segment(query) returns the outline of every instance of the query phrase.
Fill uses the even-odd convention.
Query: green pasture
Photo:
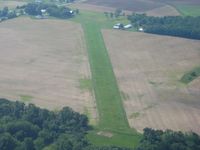
[[[200,5],[176,5],[177,10],[183,15],[186,16],[200,16]]]

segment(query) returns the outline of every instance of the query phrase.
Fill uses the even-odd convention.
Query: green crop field
[[[200,5],[177,5],[176,7],[177,9],[182,15],[187,16],[200,16]]]
[[[183,75],[182,79],[181,77],[181,82],[185,83],[186,84],[187,84],[194,80],[200,76],[200,67],[196,67],[198,68],[195,68],[191,71]]]
[[[130,147],[134,147],[138,143],[140,136],[135,130],[130,129],[123,106],[121,96],[118,87],[117,83],[107,51],[102,37],[101,30],[103,28],[110,28],[117,22],[128,23],[128,21],[124,16],[118,19],[114,19],[106,18],[103,14],[84,11],[81,11],[81,14],[71,20],[81,23],[84,30],[85,38],[87,46],[88,54],[92,76],[92,85],[94,89],[95,97],[97,104],[99,115],[99,121],[98,125],[95,130],[88,135],[88,137],[94,144],[99,145],[114,145]],[[97,133],[102,130],[106,132],[112,132],[112,137],[107,138],[103,136],[98,135]]]

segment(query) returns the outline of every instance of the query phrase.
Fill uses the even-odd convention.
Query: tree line
[[[121,16],[125,16],[125,12],[121,11],[123,10],[118,8],[114,11],[116,12],[104,12],[104,15],[108,18],[114,19],[112,18],[116,17],[114,18],[119,18]]]
[[[14,102],[4,99],[0,99],[0,150],[42,150],[45,148],[50,147],[54,150],[130,150],[125,148],[111,147],[97,147],[90,144],[86,138],[87,131],[92,128],[88,125],[88,119],[86,116],[73,111],[71,108],[65,107],[61,110],[56,112],[54,111],[50,111],[46,109],[42,109],[32,104],[25,105],[24,103],[18,101]]]
[[[8,7],[4,7],[1,11],[0,9],[0,20],[1,18],[0,22],[1,21],[8,19],[11,19],[17,17],[16,12],[14,11],[9,10]]]
[[[16,101],[17,102],[12,102],[5,99],[0,99],[0,150],[41,150],[45,147],[51,145],[57,150],[63,150],[67,149],[76,150],[80,150],[88,145],[88,143],[84,136],[89,129],[88,122],[88,118],[84,115],[78,113],[67,107],[64,107],[61,111],[57,112],[50,111],[46,109],[42,109],[32,104],[26,105],[24,103]]]
[[[187,17],[179,16],[172,16],[158,17],[148,16],[145,14],[131,14],[133,15],[129,15],[128,18],[136,28],[143,27],[144,31],[144,32],[157,34],[166,35],[176,36],[181,37],[195,39],[200,39],[200,15],[199,17],[185,16]]]
[[[135,149],[138,150],[200,150],[200,136],[195,133],[187,133],[177,132],[170,130],[163,131],[161,130],[154,130],[149,128],[145,128],[144,130],[143,137],[140,142],[139,146]]]
[[[8,7],[4,7],[1,11],[0,9],[0,22],[5,20],[10,19],[17,17],[21,15],[26,15],[24,14],[35,16],[40,16],[44,17],[44,12],[41,11],[44,10],[45,12],[45,16],[50,16],[63,19],[67,19],[73,17],[74,17],[75,14],[79,14],[79,10],[78,9],[74,10],[71,10],[70,8],[63,6],[58,6],[54,4],[42,3],[28,3],[28,4],[20,6],[18,6],[13,10],[9,10],[9,8]]]
[[[64,19],[70,18],[74,16],[74,12],[69,8],[64,6],[58,6],[54,4],[42,3],[29,3],[26,5],[24,5],[20,7],[17,8],[20,9],[24,9],[25,13],[27,13],[29,15],[34,15],[34,16],[38,15],[42,15],[42,11],[40,10],[45,10],[48,15],[51,16]]]
[[[32,104],[25,105],[24,103],[18,101],[14,102],[4,99],[0,99],[0,150],[42,150],[49,147],[53,150],[132,150],[134,149],[111,146],[106,146],[100,147],[92,145],[86,138],[87,132],[92,129],[88,124],[88,118],[84,115],[78,113],[67,107],[65,107],[61,110],[57,112],[39,108]],[[140,142],[138,146],[135,150],[200,150],[200,137],[195,133],[187,133],[177,132],[169,130],[164,131],[160,130],[155,130],[148,128],[144,129],[143,137]]]

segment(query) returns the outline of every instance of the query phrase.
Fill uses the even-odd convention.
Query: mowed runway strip
[[[188,85],[183,84],[179,81],[182,75],[200,64],[200,41],[166,36],[161,36],[142,33],[136,33],[123,31],[103,30],[104,39],[110,56],[113,67],[121,92],[122,97],[124,97],[123,103],[126,111],[127,117],[131,126],[141,132],[145,127],[149,127],[157,129],[169,129],[187,131],[192,131],[200,133],[200,100],[199,102],[200,95],[199,80],[197,80]]]
[[[42,107],[53,109],[59,109],[62,107],[67,106],[71,107],[76,111],[83,113],[87,110],[91,118],[95,119],[96,117],[95,101],[90,91],[80,88],[80,79],[91,78],[85,43],[82,30],[81,25],[69,21],[53,20],[35,20],[23,17],[25,18],[19,18],[7,21],[0,24],[0,36],[1,34],[0,43],[1,47],[0,54],[1,57],[0,62],[0,98],[7,98],[13,100],[22,100],[30,102]]]

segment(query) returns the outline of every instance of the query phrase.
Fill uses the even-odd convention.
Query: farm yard
[[[200,113],[200,106],[199,99],[200,95],[199,80],[194,80],[192,84],[187,85],[180,82],[181,77],[187,72],[191,70],[200,64],[200,45],[199,41],[165,36],[161,36],[142,33],[136,33],[108,30],[102,30],[103,34],[116,77],[120,88],[122,97],[124,98],[123,102],[130,125],[134,128],[141,132],[145,127],[149,127],[157,129],[169,129],[187,131],[192,131],[200,133],[200,121],[199,117]]]
[[[81,113],[86,113],[92,122],[96,123],[97,116],[93,94],[87,88],[87,81],[91,78],[85,43],[81,26],[77,23],[55,20],[35,20],[24,17],[19,18],[4,22],[0,24],[0,32],[1,36],[0,41],[1,49],[0,53],[1,57],[0,64],[0,88],[1,98],[5,98],[15,100],[21,100],[27,103],[33,103],[39,106],[51,109],[52,110],[58,110],[65,106],[68,106]]]

